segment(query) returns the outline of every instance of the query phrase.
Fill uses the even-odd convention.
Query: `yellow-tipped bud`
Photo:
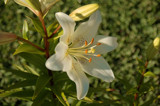
[[[159,50],[160,50],[160,37],[156,37],[154,41],[153,42],[154,47]]]
[[[149,46],[147,50],[146,55],[147,59],[150,60],[160,51],[160,37],[156,37],[154,40]]]
[[[4,32],[0,32],[0,45],[1,45],[13,42],[14,41],[18,38],[17,37],[15,34]]]
[[[88,17],[93,13],[99,8],[99,5],[97,4],[90,4],[83,6],[73,11],[69,16],[75,21],[79,21],[84,19]]]

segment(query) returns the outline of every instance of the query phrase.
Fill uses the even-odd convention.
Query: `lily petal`
[[[107,82],[109,82],[113,81],[114,77],[114,75],[112,71],[112,70],[109,65],[104,59],[105,58],[99,57],[92,56],[92,58],[91,56],[92,60],[91,62],[87,62],[89,61],[85,59],[80,58],[82,59],[78,59],[81,64],[82,68],[83,66],[84,71],[90,75],[94,76],[103,80]]]
[[[95,41],[97,44],[97,42],[102,44],[98,46],[94,49],[96,49],[95,53],[102,54],[109,52],[113,50],[118,46],[117,39],[116,37],[112,37],[100,35],[99,35],[95,37]]]
[[[66,55],[66,52],[68,48],[68,46],[62,42],[58,44],[55,49],[56,53],[57,54],[52,55],[46,62],[46,67],[49,69],[54,71],[63,70],[63,71],[70,70],[72,66],[72,58],[68,55]]]
[[[79,25],[76,31],[74,32],[73,37],[73,46],[76,47],[84,45],[85,40],[88,42],[90,42],[92,38],[96,35],[98,28],[101,22],[102,21],[101,16],[99,11],[97,11],[91,15],[88,21],[83,23]]]
[[[72,69],[68,71],[67,72],[68,75],[71,80],[75,82],[77,91],[77,97],[79,100],[84,98],[86,95],[88,91],[89,87],[89,83],[88,79],[82,70],[81,66],[80,65],[77,61],[73,59]]]
[[[63,34],[60,39],[60,41],[65,42],[63,43],[69,44],[70,43],[70,39],[73,34],[74,30],[76,24],[75,23],[72,19],[72,18],[65,14],[61,12],[57,12],[59,13],[56,13],[56,17],[61,26],[62,26],[63,30]]]

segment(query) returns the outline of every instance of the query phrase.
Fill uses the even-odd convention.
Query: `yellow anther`
[[[97,46],[101,45],[101,43],[97,43]]]
[[[95,53],[95,49],[93,48],[92,47],[90,52],[92,53]]]
[[[97,57],[100,57],[102,55],[98,54]]]
[[[92,60],[92,59],[91,57],[89,60],[89,64]]]
[[[92,44],[94,42],[94,38],[93,37],[90,43]]]
[[[88,52],[87,48],[85,51],[86,55]]]
[[[87,41],[85,39],[85,46],[87,46]]]

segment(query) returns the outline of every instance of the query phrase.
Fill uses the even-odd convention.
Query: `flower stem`
[[[143,72],[141,73],[141,77],[138,85],[137,90],[139,92],[144,79],[144,75],[146,71],[149,61],[147,60],[145,63]],[[137,101],[139,97],[139,95],[137,92],[134,96],[135,103],[137,104]]]
[[[49,45],[48,38],[49,40],[48,35],[46,28],[44,20],[42,15],[40,15],[39,18],[42,24],[42,26],[44,30],[45,35],[44,40],[45,49],[46,59],[48,59],[50,57],[49,52]],[[54,84],[53,79],[53,75],[51,70],[47,69],[48,73],[48,74],[51,78],[50,82],[51,88]],[[55,95],[53,92],[52,94],[53,100],[57,97]]]
[[[27,43],[40,50],[41,51],[46,51],[44,49],[36,45],[28,40],[25,39],[18,36],[17,35],[17,40]]]
[[[61,27],[60,24],[55,31],[50,35],[49,39],[53,37]]]

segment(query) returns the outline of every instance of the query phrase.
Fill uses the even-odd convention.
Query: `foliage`
[[[89,1],[85,0],[80,4],[75,0],[62,0],[53,7],[45,17],[45,22],[48,23],[47,26],[53,25],[55,19],[54,15],[56,11],[62,11],[69,14],[75,9],[81,5],[84,5],[90,3],[97,3],[99,4],[103,20],[98,34],[103,35],[116,36],[118,39],[119,46],[113,53],[109,53],[104,56],[110,64],[114,72],[116,79],[111,83],[106,83],[98,79],[89,76],[90,80],[90,88],[86,98],[80,101],[77,100],[75,92],[76,92],[74,83],[67,77],[66,73],[58,72],[53,72],[54,86],[56,87],[50,86],[50,77],[48,77],[47,70],[44,65],[45,63],[44,53],[39,51],[34,48],[29,48],[31,49],[29,53],[24,53],[21,50],[19,55],[12,56],[19,44],[13,43],[6,45],[0,46],[0,52],[1,50],[0,59],[0,105],[18,105],[22,106],[31,105],[35,106],[40,105],[53,105],[59,106],[63,105],[67,106],[70,104],[74,106],[94,106],[100,105],[123,106],[136,105],[138,104],[143,106],[150,105],[159,105],[160,86],[160,57],[158,53],[148,64],[147,69],[145,66],[146,56],[146,51],[149,45],[160,32],[160,26],[159,19],[160,13],[159,8],[160,0],[136,0],[132,1],[120,0],[91,0]],[[11,32],[15,33],[20,36],[35,42],[35,44],[42,44],[39,46],[43,47],[43,40],[41,40],[43,30],[36,18],[34,14],[27,9],[14,3],[12,0],[9,1],[6,6],[3,1],[0,1],[0,31]],[[141,82],[142,72],[145,72],[143,81],[139,90],[137,88]],[[56,94],[57,99],[51,102],[53,94]],[[22,31],[23,22],[25,23],[24,26],[28,26],[28,29],[23,28],[24,30]],[[135,100],[135,94],[139,94],[138,100]],[[30,54],[33,50],[35,54]],[[18,47],[23,46],[28,46],[24,44]],[[32,20],[28,17],[34,17]],[[53,45],[57,44],[56,40]],[[51,30],[49,26],[47,30]],[[54,47],[50,49],[55,49],[55,45]],[[25,25],[27,21],[28,25]],[[33,61],[29,59],[31,57]],[[26,22],[23,21],[27,19]]]

